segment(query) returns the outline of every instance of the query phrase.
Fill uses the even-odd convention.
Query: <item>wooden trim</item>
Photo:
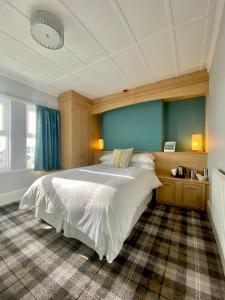
[[[160,99],[181,99],[201,96],[208,95],[209,81],[209,75],[206,69],[201,71],[198,71],[184,75],[164,80],[154,83],[152,83],[128,90],[128,92],[123,92],[100,98],[93,101],[92,110],[92,114],[98,114],[110,110],[117,108],[123,107],[129,105]]]

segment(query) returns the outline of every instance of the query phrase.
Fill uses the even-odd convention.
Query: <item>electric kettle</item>
[[[179,166],[177,170],[177,172],[176,177],[183,178],[185,178],[186,174],[186,168],[182,166]]]

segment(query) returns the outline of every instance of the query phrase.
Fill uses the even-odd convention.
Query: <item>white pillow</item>
[[[155,171],[155,164],[153,163],[130,163],[131,168],[132,167],[136,167],[143,168],[153,171]],[[112,166],[112,162],[111,160],[107,161],[108,160],[104,161],[100,164],[108,166]]]
[[[142,153],[138,154],[132,154],[130,161],[132,163],[153,163],[155,159],[154,155],[151,153]],[[111,161],[112,163],[113,157],[113,153],[108,153],[110,154],[106,154],[100,157],[99,160],[103,162],[104,161]]]
[[[155,164],[153,163],[132,163],[131,161],[130,165],[131,167],[135,167],[147,169],[153,171],[155,171]]]
[[[106,154],[100,157],[99,160],[103,162],[106,161],[112,161],[113,159],[113,153],[109,153],[111,154]]]
[[[138,154],[133,154],[130,161],[132,163],[153,163],[155,159],[154,155],[150,153],[142,153]]]
[[[106,161],[108,160],[104,161],[100,164],[103,165],[112,166],[112,160]]]

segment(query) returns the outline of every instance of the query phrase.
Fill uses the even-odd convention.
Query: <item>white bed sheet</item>
[[[150,194],[153,189],[158,187],[160,183],[154,172],[145,169],[134,167],[125,168],[125,169],[102,165],[92,166],[68,170],[44,176],[35,181],[28,190],[22,199],[20,204],[20,208],[35,207],[35,216],[45,220],[55,227],[58,233],[63,228],[65,236],[72,236],[71,229],[76,228],[77,232],[74,237],[79,239],[78,232],[82,233],[80,239],[84,243],[86,242],[81,238],[86,236],[88,241],[91,241],[86,244],[96,250],[101,260],[104,255],[108,262],[112,262],[118,254],[122,247],[123,243],[129,234],[134,225],[133,220],[143,202]]]

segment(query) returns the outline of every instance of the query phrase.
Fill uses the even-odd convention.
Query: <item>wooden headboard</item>
[[[177,168],[179,166],[183,166],[187,168],[187,170],[193,169],[197,169],[197,171],[203,171],[204,168],[207,168],[207,153],[205,152],[152,152],[156,159],[155,160],[156,173],[159,174],[165,174],[165,175],[169,174],[169,170],[173,168]],[[99,159],[102,155],[113,152],[111,151],[97,151],[99,152],[95,152],[95,159],[94,163],[96,164],[100,163]],[[142,152],[138,152],[136,153],[140,153]]]

